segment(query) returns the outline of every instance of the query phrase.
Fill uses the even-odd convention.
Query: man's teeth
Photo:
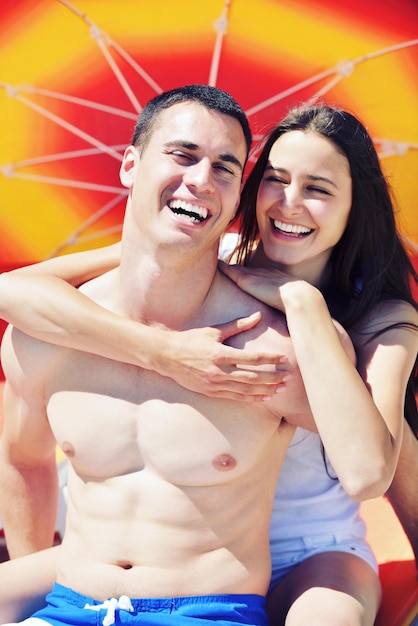
[[[287,224],[277,220],[273,220],[274,228],[280,230],[284,232],[298,235],[303,234],[308,234],[313,230],[306,227],[298,225],[293,225]]]
[[[183,215],[191,221],[196,222],[201,222],[208,218],[208,211],[206,208],[196,205],[180,200],[174,200],[168,204],[169,208],[177,214]]]

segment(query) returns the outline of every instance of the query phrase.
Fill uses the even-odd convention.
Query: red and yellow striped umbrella
[[[0,270],[61,253],[109,243],[119,238],[125,197],[117,176],[123,148],[129,143],[135,120],[145,101],[160,91],[191,82],[215,84],[233,94],[248,112],[254,135],[260,136],[285,113],[289,105],[317,96],[352,110],[366,123],[377,145],[398,200],[400,225],[405,236],[417,247],[418,231],[416,200],[418,196],[418,6],[415,0],[339,0],[210,0],[70,0],[3,0],[0,6],[0,106],[2,125],[0,148]]]

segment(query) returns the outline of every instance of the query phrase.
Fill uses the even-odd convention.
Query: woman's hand
[[[248,317],[236,319],[216,326],[177,332],[168,332],[159,363],[152,366],[161,374],[169,377],[190,390],[214,397],[248,401],[261,401],[270,397],[275,393],[285,390],[285,383],[290,377],[286,356],[251,351],[247,349],[237,349],[223,344],[227,339],[239,333],[250,329],[257,325],[261,318],[261,313],[256,313]],[[275,365],[275,371],[258,370],[253,368],[266,364]]]
[[[280,311],[284,312],[284,305],[281,298],[280,291],[280,286],[294,279],[289,276],[277,270],[245,267],[241,265],[232,265],[219,261],[218,268],[244,291],[270,306]]]

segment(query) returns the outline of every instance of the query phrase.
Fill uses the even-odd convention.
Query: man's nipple
[[[63,452],[67,457],[71,458],[75,456],[75,451],[74,447],[70,442],[66,441],[64,441],[60,446]]]
[[[235,458],[229,454],[221,454],[214,458],[212,462],[214,468],[220,471],[227,471],[231,470],[235,468],[237,464],[237,462]]]

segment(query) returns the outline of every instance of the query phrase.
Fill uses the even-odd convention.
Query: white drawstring
[[[84,607],[85,609],[96,610],[107,609],[107,612],[102,622],[103,626],[110,626],[115,623],[115,613],[116,609],[124,610],[131,612],[134,610],[129,597],[122,595],[119,599],[115,598],[111,598],[105,601],[99,605],[89,605],[87,602]]]

